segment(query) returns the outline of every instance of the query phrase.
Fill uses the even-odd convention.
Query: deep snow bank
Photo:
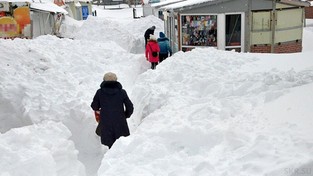
[[[60,37],[69,38],[74,38],[76,33],[79,31],[83,23],[83,21],[79,21],[72,18],[66,15],[64,18],[64,19],[61,24],[59,31],[60,35]]]
[[[280,109],[295,109],[302,104],[312,104],[312,99],[301,99],[306,102],[293,101],[292,92],[313,90],[313,63],[296,71],[291,68],[286,70],[271,66],[270,62],[266,65],[260,64],[263,59],[255,55],[220,51],[213,49],[196,49],[186,53],[179,52],[159,65],[156,70],[150,70],[140,76],[136,82],[132,93],[136,108],[134,116],[137,123],[141,123],[135,132],[128,138],[121,138],[105,156],[97,174],[106,176],[115,175],[217,175],[293,175],[296,169],[310,168],[312,164],[312,137],[306,133],[312,134],[313,121],[307,115],[303,118],[296,118],[302,114],[312,115],[312,108],[305,111],[291,111],[293,114],[283,113]],[[247,65],[258,67],[258,64],[268,67],[254,71],[246,71],[242,69]],[[267,108],[270,106],[277,109],[281,114]],[[281,103],[289,100],[288,104]],[[281,66],[287,63],[281,62]]]
[[[89,16],[87,20],[83,24],[78,32],[75,34],[74,39],[77,40],[99,41],[103,42],[112,41],[116,42],[117,44],[128,52],[133,53],[144,53],[144,34],[147,28],[147,25],[156,26],[155,35],[159,38],[159,32],[164,30],[163,23],[162,21],[156,17],[152,16],[147,17],[139,20],[132,20],[132,22],[126,23],[122,21],[121,22],[105,18]]]
[[[53,36],[42,36],[32,40],[25,40],[21,39],[9,40],[0,40],[1,65],[0,66],[0,121],[0,132],[4,133],[13,128],[21,127],[33,124],[37,124],[43,121],[49,120],[63,123],[72,135],[68,139],[73,141],[78,152],[78,159],[85,164],[88,175],[92,175],[96,171],[104,152],[98,138],[94,132],[96,125],[90,105],[92,99],[102,80],[103,74],[108,71],[116,72],[125,89],[130,89],[139,74],[145,71],[148,67],[144,60],[143,56],[130,54],[114,42],[110,41],[106,42],[87,41],[64,39],[60,39]],[[24,151],[33,150],[27,148],[27,146],[20,146]],[[11,157],[20,157],[17,155],[12,155]],[[18,161],[18,158],[11,159]],[[13,134],[11,137],[16,138]]]
[[[55,176],[67,176],[72,175],[81,176],[85,176],[85,167],[77,159],[78,150],[76,150],[73,142],[69,140],[71,133],[63,124],[50,121],[45,121],[45,122],[30,126],[13,129],[4,134],[0,134],[0,172],[2,176],[32,176],[36,175]]]

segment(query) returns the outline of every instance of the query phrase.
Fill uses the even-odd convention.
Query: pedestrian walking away
[[[150,39],[148,41],[145,52],[145,56],[147,60],[151,63],[151,69],[155,69],[159,61],[159,55],[160,49],[158,44],[157,41],[156,37],[154,35],[150,35]]]
[[[172,56],[172,51],[169,43],[169,39],[167,38],[163,32],[160,32],[159,34],[159,38],[157,40],[158,43],[160,48],[159,59],[159,61],[160,63],[168,57],[168,55]]]
[[[148,41],[150,37],[150,35],[154,35],[154,32],[156,27],[154,26],[153,26],[149,28],[145,31],[144,35],[145,41],[145,46],[146,46]]]
[[[100,114],[100,117],[96,118],[98,122],[97,132],[101,139],[101,143],[111,148],[114,143],[119,137],[124,136],[129,136],[130,134],[127,122],[127,118],[129,118],[132,114],[134,109],[133,104],[129,98],[126,91],[122,87],[121,83],[118,83],[116,73],[109,72],[104,75],[103,80],[100,86],[95,95],[91,104],[91,108],[95,111],[95,114]]]

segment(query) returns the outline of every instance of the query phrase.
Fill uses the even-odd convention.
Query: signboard
[[[15,22],[14,18],[10,17],[1,17],[0,20],[0,37],[14,37],[18,35],[18,25],[16,21]]]
[[[25,37],[32,37],[27,35],[28,32],[24,33],[24,29],[28,26],[27,30],[31,24],[30,17],[30,11],[28,6],[19,6],[21,7],[17,7],[13,10],[13,14],[8,14],[5,16],[0,16],[0,37],[3,38]],[[1,2],[2,5],[6,3]]]

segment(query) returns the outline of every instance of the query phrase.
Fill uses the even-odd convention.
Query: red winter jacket
[[[149,40],[146,47],[145,54],[146,57],[149,62],[159,62],[159,55],[160,49],[158,44],[156,40]],[[155,57],[152,56],[152,51],[154,52],[158,52],[158,55]]]

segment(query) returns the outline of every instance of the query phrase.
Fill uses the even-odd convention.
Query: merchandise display
[[[186,15],[181,17],[182,25],[182,47],[187,46],[217,46],[217,15]]]

